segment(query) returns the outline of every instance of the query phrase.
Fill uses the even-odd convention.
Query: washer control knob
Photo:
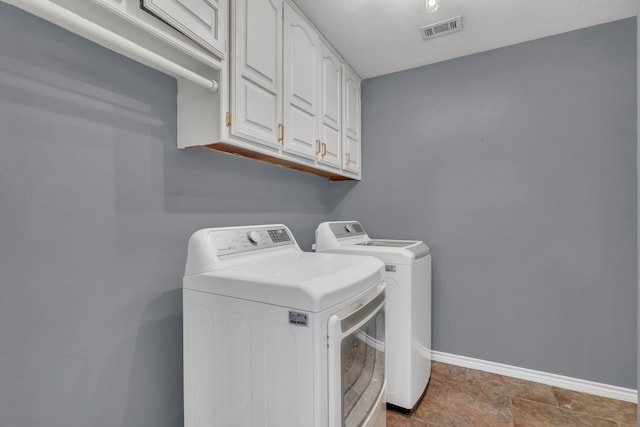
[[[346,226],[345,224],[345,230],[347,233],[351,233],[355,231],[355,230],[351,224],[347,224]]]
[[[257,245],[261,240],[261,238],[258,232],[256,231],[251,231],[247,233],[247,237],[250,242],[255,245]]]

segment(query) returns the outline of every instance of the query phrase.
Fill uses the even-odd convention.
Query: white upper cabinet
[[[315,160],[316,153],[321,149],[318,142],[319,80],[319,36],[315,29],[310,25],[285,2],[284,8],[284,123],[286,127],[283,145],[283,151]]]
[[[361,80],[348,66],[343,66],[343,152],[343,169],[356,173],[360,173],[360,154],[361,132]]]
[[[238,0],[233,2],[232,21],[233,36],[232,41],[233,45],[231,71],[231,134],[268,146],[279,147],[284,130],[282,123],[282,12],[283,4],[281,0]]]
[[[175,77],[177,81],[177,147],[182,148],[200,146],[312,173],[334,180],[361,179],[360,79],[291,0],[55,0],[55,7],[88,21],[82,28],[69,24],[64,27],[129,57]],[[58,24],[58,15],[52,12],[49,20]]]
[[[229,2],[229,33],[230,47],[224,66],[219,70],[220,90],[217,94],[206,93],[185,82],[178,82],[178,143],[180,147],[202,146],[324,176],[334,180],[360,179],[361,157],[360,113],[360,79],[290,0],[235,0]]]
[[[208,50],[213,52],[219,56],[224,57],[225,48],[226,20],[227,16],[226,9],[227,0],[141,0],[141,6],[185,35]]]
[[[322,145],[318,160],[321,164],[337,167],[341,166],[342,117],[342,61],[322,42],[320,48],[320,139]]]

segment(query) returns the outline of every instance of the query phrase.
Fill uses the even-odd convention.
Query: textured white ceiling
[[[366,78],[411,68],[578,29],[633,16],[637,14],[637,0],[441,0],[440,9],[434,14],[427,12],[424,0],[293,0],[350,64],[361,77]],[[463,30],[426,41],[422,38],[419,27],[444,20],[459,15],[463,15]]]

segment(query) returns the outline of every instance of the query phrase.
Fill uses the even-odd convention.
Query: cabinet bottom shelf
[[[267,163],[273,164],[305,172],[325,177],[332,181],[342,181],[355,180],[355,178],[344,176],[333,172],[315,168],[311,166],[301,164],[284,159],[257,152],[230,144],[222,142],[204,145],[201,147],[205,148],[252,159]]]

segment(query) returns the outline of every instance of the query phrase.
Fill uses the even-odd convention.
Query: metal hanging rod
[[[217,81],[206,78],[111,31],[49,0],[0,0],[6,3],[16,6],[42,18],[55,23],[81,36],[88,36],[94,41],[110,49],[116,49],[125,54],[143,61],[163,72],[172,76],[183,78],[208,89],[213,92],[217,92],[219,86]]]

